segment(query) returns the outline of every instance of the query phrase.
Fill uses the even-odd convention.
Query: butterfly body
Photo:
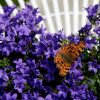
[[[71,43],[73,44],[66,45],[60,48],[57,53],[54,59],[55,64],[56,62],[57,67],[59,70],[59,75],[64,76],[67,74],[71,66],[74,62],[79,56],[82,52],[84,47],[85,47],[85,43],[83,42],[81,42],[77,44]]]

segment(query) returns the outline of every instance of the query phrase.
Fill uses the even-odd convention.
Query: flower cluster
[[[98,37],[100,34],[99,29],[100,31],[100,16],[98,18],[97,15],[99,15],[97,12],[98,5],[92,6],[87,8],[89,22],[83,27],[80,29],[78,34],[66,37],[63,31],[62,30],[56,33],[52,34],[46,31],[46,28],[42,25],[40,25],[40,22],[44,20],[40,15],[39,13],[39,9],[37,8],[32,8],[31,6],[27,5],[26,4],[26,8],[20,11],[15,15],[17,16],[12,16],[12,13],[15,8],[16,7],[5,7],[4,10],[4,14],[0,14],[0,56],[1,54],[0,61],[0,99],[5,100],[60,100],[95,100],[98,98],[100,98],[99,94],[100,90],[100,73],[99,75],[100,69],[100,37]],[[62,77],[58,75],[59,71],[56,66],[54,62],[54,58],[57,51],[62,45],[63,43],[70,42],[77,43],[81,40],[84,40],[86,44],[86,48],[83,53],[75,62],[70,69],[69,73],[64,77]],[[41,35],[40,36],[38,40],[37,35]]]

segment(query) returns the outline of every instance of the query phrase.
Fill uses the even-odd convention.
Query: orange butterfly
[[[57,67],[59,70],[59,74],[60,76],[64,76],[67,75],[68,72],[71,66],[72,63],[73,65],[74,61],[75,60],[76,60],[82,52],[85,47],[85,44],[82,40],[80,43],[76,44],[74,43],[67,45],[64,46],[59,49],[54,59],[55,64],[56,62]]]

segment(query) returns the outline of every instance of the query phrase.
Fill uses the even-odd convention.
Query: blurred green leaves
[[[10,60],[7,58],[3,58],[3,60],[0,60],[0,68],[4,68],[5,66],[9,66],[9,64]]]
[[[7,4],[5,0],[0,0],[0,5],[4,7],[5,6],[7,6]],[[19,4],[18,0],[12,0],[13,3],[17,6],[19,6]],[[26,3],[30,0],[24,0],[25,4]],[[8,0],[8,1],[9,1],[10,0]]]

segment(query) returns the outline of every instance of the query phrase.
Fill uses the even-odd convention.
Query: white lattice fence
[[[84,7],[88,7],[90,5],[94,4],[98,4],[100,0],[27,0],[26,4],[27,3],[33,6],[34,7],[39,7],[40,11],[41,11],[41,15],[45,17],[44,18],[48,21],[47,22],[43,22],[43,24],[47,27],[48,31],[53,32],[55,32],[63,28],[64,32],[65,30],[66,35],[69,35],[72,31],[72,33],[76,33],[80,27],[84,26],[84,25],[86,22],[86,13],[84,9]],[[25,2],[24,0],[18,0],[19,5],[18,9],[20,8],[24,8],[25,6]],[[6,5],[13,6],[14,4],[13,0],[3,0],[8,4]],[[0,13],[3,13],[2,6],[1,4],[0,7]],[[16,9],[14,12],[14,16],[16,14],[18,10]]]

